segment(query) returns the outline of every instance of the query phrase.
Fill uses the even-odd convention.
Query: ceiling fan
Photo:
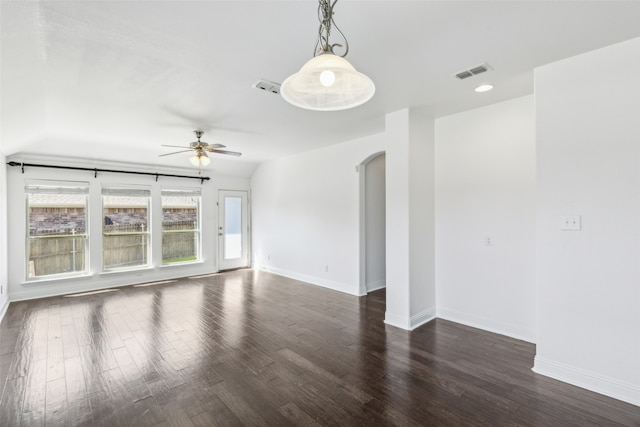
[[[160,157],[182,153],[184,152],[195,151],[195,154],[189,158],[189,161],[198,168],[209,165],[211,160],[208,158],[207,152],[236,156],[241,156],[242,153],[219,149],[225,147],[225,145],[219,144],[210,144],[200,140],[205,131],[199,130],[195,130],[194,132],[197,138],[197,141],[192,142],[187,146],[161,145],[165,147],[181,148],[183,150],[159,155]]]

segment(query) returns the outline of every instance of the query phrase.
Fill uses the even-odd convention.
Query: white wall
[[[350,142],[334,145],[261,164],[252,177],[252,207],[254,263],[256,267],[351,294],[359,294],[359,177],[355,167],[372,154],[383,150],[384,135],[380,134]]]
[[[435,246],[435,165],[434,151],[435,145],[434,121],[427,111],[413,108],[410,112],[409,157],[408,161],[409,179],[409,199],[410,279],[410,305],[411,327],[415,328],[436,317]]]
[[[386,155],[386,197],[387,291],[385,323],[410,330],[416,328],[434,318],[436,313],[435,304],[435,279],[433,257],[433,179],[434,167],[433,158],[430,154],[433,150],[433,120],[425,111],[404,109],[387,115],[385,132],[387,140]]]
[[[6,170],[7,169],[5,156],[0,154],[0,287],[1,291],[0,296],[0,321],[1,321],[8,306],[8,288],[7,241],[7,199]]]
[[[386,250],[385,229],[386,218],[385,214],[386,204],[385,181],[385,155],[381,154],[375,157],[365,165],[363,173],[365,174],[365,229],[364,233],[365,247],[365,260],[366,264],[365,271],[366,291],[372,291],[386,286],[386,261],[385,254]]]
[[[496,332],[532,342],[536,340],[535,246],[535,124],[533,96],[527,96],[442,118],[436,120],[436,219],[437,307],[438,317]],[[486,238],[491,238],[491,246],[487,245]]]
[[[160,177],[157,183],[154,176],[99,173],[96,179],[91,172],[26,167],[23,175],[20,167],[10,167],[7,173],[8,193],[8,221],[11,226],[8,231],[8,244],[12,249],[8,254],[9,299],[13,301],[98,289],[215,272],[217,268],[216,250],[217,246],[217,206],[218,189],[249,190],[249,179],[215,176],[202,184],[197,180]],[[145,270],[102,273],[101,256],[101,239],[93,237],[101,234],[102,219],[101,204],[101,188],[102,184],[133,184],[150,186],[152,195],[151,223],[156,229],[161,226],[160,190],[164,187],[202,187],[202,262],[185,265],[161,266],[161,242],[157,238],[152,240],[153,267]],[[53,280],[25,281],[25,238],[26,222],[24,189],[25,179],[38,179],[90,182],[89,207],[89,223],[90,271],[88,276]],[[75,166],[157,172],[164,171],[141,166],[114,164],[78,164],[71,160],[58,159],[52,160],[13,156],[11,160],[42,164],[61,164]],[[189,175],[193,176],[193,170],[165,170],[166,173]]]
[[[640,405],[640,37],[628,41],[541,67],[535,71],[537,132],[538,186],[537,278],[538,296],[538,342],[534,371]],[[581,215],[582,231],[560,231],[561,217],[567,215]]]
[[[434,230],[428,210],[434,201],[422,202],[418,198],[429,197],[428,185],[419,184],[410,192],[410,159],[412,155],[419,155],[433,140],[431,119],[419,115],[419,119],[427,121],[410,129],[411,112],[407,109],[387,114],[383,133],[261,164],[252,177],[254,258],[256,266],[276,273],[356,295],[362,294],[361,282],[360,231],[365,229],[360,213],[361,179],[354,166],[366,163],[374,154],[385,152],[386,192],[386,283],[387,291],[385,323],[411,330],[435,316],[433,270],[422,266],[431,262],[425,253],[411,255],[412,251],[432,243],[413,240],[429,235],[423,231]],[[417,162],[414,167],[424,168],[425,163]],[[423,176],[422,172],[414,171],[413,176]],[[410,136],[413,130],[415,137],[412,142]]]
[[[387,282],[385,323],[406,329],[411,329],[410,296],[410,225],[409,206],[410,202],[409,187],[409,169],[410,149],[409,145],[410,121],[410,110],[404,109],[387,115],[385,122],[385,132],[388,138],[386,156],[386,238]]]

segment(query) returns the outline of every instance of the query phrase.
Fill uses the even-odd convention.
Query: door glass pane
[[[242,201],[241,197],[225,197],[224,208],[224,255],[225,259],[231,259],[240,258],[242,255],[242,237],[241,233],[242,221]]]

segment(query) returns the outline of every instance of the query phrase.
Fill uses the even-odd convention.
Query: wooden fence
[[[138,223],[136,224],[119,224],[103,225],[103,232],[102,244],[103,267],[105,270],[147,264],[148,256],[147,248],[149,240],[148,229],[146,223]]]
[[[84,236],[74,236],[74,234],[84,234],[84,229],[66,230],[32,230],[29,239],[29,277],[34,277],[85,270],[85,253],[86,241]],[[110,269],[140,265],[146,265],[148,261],[148,230],[146,224],[115,224],[103,226],[102,249],[103,269]],[[163,221],[162,250],[162,257],[163,261],[196,259],[198,251],[198,238],[199,234],[196,230],[197,222],[193,220]]]
[[[198,239],[199,233],[195,231],[198,225],[196,220],[175,220],[173,221],[167,221],[163,222],[162,250],[162,255],[163,263],[171,262],[173,260],[181,260],[194,259],[197,257],[199,248]]]
[[[54,232],[45,230],[35,234],[32,233],[28,243],[29,259],[29,265],[28,278],[77,271],[81,271],[85,269],[85,255],[86,239],[85,235],[75,236],[69,229],[69,233],[62,234],[58,231]],[[84,230],[76,230],[76,234],[83,234]]]

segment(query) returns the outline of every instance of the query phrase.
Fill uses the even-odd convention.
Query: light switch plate
[[[561,230],[577,231],[581,231],[581,216],[561,216]]]

